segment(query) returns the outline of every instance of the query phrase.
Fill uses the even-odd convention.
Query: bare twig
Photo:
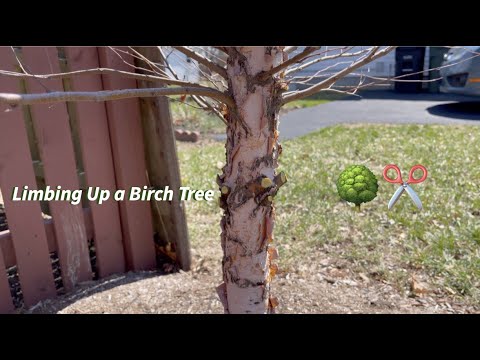
[[[25,74],[27,74],[29,73],[24,67],[15,50],[12,46],[10,47],[13,53],[20,68]]]
[[[347,51],[347,49],[351,49],[354,47],[352,46],[343,46],[339,47],[325,47],[325,50],[315,52],[305,57],[302,61],[303,64],[304,62],[304,61],[310,58],[317,58],[321,55],[332,52],[337,50],[342,51]]]
[[[421,74],[426,72],[428,73],[436,70],[440,70],[445,68],[452,67],[480,56],[480,53],[472,51],[471,52],[472,54],[476,54],[467,58],[448,64],[439,66],[434,68],[430,68],[426,70],[421,70],[417,72],[409,73],[401,75],[396,76],[392,78],[375,78],[378,79],[382,79],[385,81],[399,81],[397,82],[403,81],[418,82],[429,81],[427,80],[398,80],[405,77],[409,77],[413,75],[416,75]]]
[[[165,77],[136,73],[108,68],[97,68],[93,69],[80,70],[62,73],[47,74],[41,75],[36,75],[28,73],[22,73],[0,70],[0,76],[6,76],[23,78],[50,79],[57,79],[66,78],[79,75],[108,74],[118,75],[129,78],[133,78],[139,80],[154,82],[160,82],[169,85],[175,85],[193,87],[200,87],[202,86],[196,83],[178,80]]]
[[[189,67],[195,70],[199,75],[205,79],[211,84],[219,91],[223,91],[227,86],[223,77],[215,73],[213,73],[207,68],[206,70],[210,71],[210,73],[205,72],[197,61],[189,61],[180,55],[183,53],[175,50],[172,54],[181,62],[185,65],[185,70]],[[218,75],[218,78],[215,78],[214,75]]]
[[[158,74],[153,70],[151,70],[139,67],[132,64],[125,60],[121,54],[118,53],[121,52],[125,54],[134,58],[138,58],[138,57],[131,53],[121,49],[117,49],[111,46],[108,46],[109,49],[113,52],[121,59],[123,63],[132,68],[136,70],[146,71],[154,74]]]
[[[226,94],[211,88],[200,86],[202,87],[181,87],[159,88],[129,89],[91,92],[57,92],[30,94],[0,93],[0,103],[6,103],[12,105],[30,105],[69,101],[107,101],[116,100],[139,97],[171,96],[174,95],[192,95],[207,96],[222,102],[230,106],[234,105],[233,100]]]
[[[226,120],[220,111],[214,106],[207,101],[204,97],[198,96],[193,95],[192,97],[195,102],[205,110],[209,110],[213,112],[225,125],[228,125]]]
[[[306,76],[302,76],[292,77],[287,80],[288,83],[297,83],[304,84],[309,82],[310,80],[318,78],[324,78],[334,73],[336,73],[335,72],[323,74],[324,75],[318,75],[325,72],[327,72],[326,71],[344,64],[349,64],[352,62],[346,61],[342,62],[339,62],[321,69],[313,74],[314,75]],[[297,79],[301,79],[302,80],[294,81]]]
[[[364,49],[357,52],[345,52],[349,50],[346,49],[338,54],[331,55],[320,57],[309,62],[300,65],[294,68],[288,69],[285,74],[287,75],[304,69],[316,63],[323,61],[335,59],[341,57],[350,57],[359,56],[364,54],[370,51],[370,47],[369,49]]]
[[[425,73],[429,73],[436,70],[440,70],[446,68],[457,65],[470,60],[476,57],[480,56],[480,53],[468,50],[474,55],[456,62],[432,68],[425,70],[421,70],[417,72],[409,73],[392,77],[377,77],[369,75],[353,73],[353,72],[349,74],[354,75],[360,75],[364,77],[373,80],[377,80],[358,86],[358,85],[354,88],[356,90],[375,85],[381,85],[388,82],[407,82],[426,83],[438,81],[442,79],[441,77],[430,79],[412,79],[414,80],[404,79],[404,78],[416,75]],[[310,76],[306,81],[304,77],[302,77],[303,81],[292,81],[298,77],[287,80],[292,84],[315,85],[307,82],[313,79],[324,78],[328,76],[336,73],[337,72],[317,76]],[[342,63],[338,63],[328,67],[328,68],[336,66]],[[334,91],[330,87],[324,90]],[[327,70],[327,68],[321,70],[317,74],[323,71]],[[342,62],[347,63],[349,62]]]
[[[406,75],[388,78],[382,77],[377,77],[363,74],[364,77],[367,78],[374,80],[378,80],[378,83],[383,82],[406,82],[425,83],[434,82],[442,79],[442,77],[435,78],[429,79],[415,79],[411,80],[407,79],[400,79]],[[356,73],[352,73],[352,74],[357,75]],[[407,74],[407,75],[411,75],[412,74]]]
[[[13,53],[20,68],[25,74],[31,74],[27,70],[22,63],[13,46],[10,47]],[[48,93],[50,90],[47,86],[42,83],[38,78],[37,81]]]
[[[326,89],[323,89],[319,91],[322,92],[331,92],[344,94],[348,95],[352,95],[357,97],[361,97],[360,95],[356,94],[357,88],[353,89],[350,91],[336,89],[330,88]]]
[[[141,66],[142,62],[145,63],[153,69],[158,69],[167,75],[165,71],[159,67],[165,68],[166,64],[173,77],[179,80],[178,76],[172,67],[166,62],[166,58],[160,46],[153,48],[153,52],[147,52],[151,58],[146,58],[148,57],[141,52],[145,50],[140,47],[138,51],[134,48],[130,49],[138,55],[139,65]],[[181,103],[197,108],[205,110],[206,109],[213,111],[215,114],[216,109],[206,100],[200,96],[195,95],[191,95],[191,97],[199,106],[199,108],[184,102],[184,99],[182,99]],[[225,123],[225,121],[222,115],[222,119]],[[160,86],[158,83],[154,85]]]
[[[212,50],[214,49],[209,49],[209,47],[194,46],[192,47],[197,48],[201,51],[199,52],[203,52],[207,55],[205,56],[210,56],[216,60],[214,61],[218,61],[218,63],[216,63],[222,67],[223,67],[226,65],[226,61],[219,56]]]
[[[368,54],[354,62],[349,66],[317,84],[310,87],[304,90],[291,92],[285,94],[283,98],[282,103],[283,104],[306,97],[314,94],[320,90],[327,88],[334,84],[338,80],[344,76],[352,72],[356,69],[367,63],[383,56],[395,49],[395,46],[387,47],[385,49],[378,51],[379,47],[378,46],[371,49]]]
[[[138,59],[144,61],[151,69],[153,71],[156,73],[160,73],[163,77],[168,77],[168,74],[159,65],[147,58],[135,49],[133,47],[129,47],[129,49],[135,53],[130,55],[134,56]]]
[[[166,56],[165,55],[161,46],[158,46],[159,53],[161,58],[163,61],[163,66],[167,68],[174,77],[175,79],[180,80],[177,74],[171,66]]]
[[[192,95],[192,99],[203,109],[208,109],[215,113],[221,120],[223,122],[227,125],[227,123],[224,117],[218,109],[217,109],[207,101],[207,100],[200,96]],[[177,80],[179,79],[178,75],[176,73],[167,60],[167,59],[161,47],[159,46],[158,48],[159,52],[164,64],[167,68]]]
[[[224,78],[227,78],[227,74],[226,69],[217,64],[185,46],[174,46],[174,48],[189,57],[193,59],[199,63],[205,66],[212,71],[219,74],[220,75]]]
[[[439,66],[425,70],[421,70],[416,72],[400,75],[392,77],[377,77],[369,75],[353,73],[353,72],[349,74],[354,75],[360,75],[373,80],[379,80],[360,86],[360,88],[367,87],[373,85],[380,84],[388,82],[417,82],[421,83],[426,82],[426,83],[441,80],[441,78],[428,79],[424,80],[416,79],[412,80],[402,79],[408,77],[415,75],[432,72],[432,71],[439,70],[457,65],[470,60],[476,57],[480,56],[480,53],[469,50],[473,55],[467,58],[448,64]],[[315,85],[308,82],[314,79],[325,78],[333,75],[338,72],[332,72],[317,76],[319,74],[331,68],[344,64],[351,63],[344,60],[344,62],[339,62],[318,71],[314,74],[310,76],[298,77],[294,77],[286,80],[291,84]],[[299,78],[301,80],[294,81]]]

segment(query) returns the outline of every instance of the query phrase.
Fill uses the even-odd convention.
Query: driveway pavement
[[[280,122],[280,139],[287,139],[303,135],[324,127],[344,123],[377,123],[400,124],[408,123],[419,124],[465,124],[480,125],[480,98],[446,94],[401,94],[391,91],[370,91],[362,94],[362,98],[352,96],[345,100],[334,101],[314,107],[290,111],[282,116]]]

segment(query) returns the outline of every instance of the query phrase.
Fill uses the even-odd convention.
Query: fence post
[[[152,187],[163,187],[167,185],[177,193],[181,185],[181,180],[174,133],[168,98],[164,97],[141,98],[140,103],[149,178]],[[181,268],[186,271],[190,270],[191,262],[191,256],[186,219],[183,204],[176,195],[171,202],[161,201],[155,203],[154,210],[155,228],[160,237],[166,241],[175,244],[176,258]],[[156,63],[163,63],[157,47],[138,47],[134,49],[150,60]],[[161,83],[138,81],[138,88],[157,87],[162,87]],[[142,60],[136,59],[136,66],[145,67],[146,65]]]

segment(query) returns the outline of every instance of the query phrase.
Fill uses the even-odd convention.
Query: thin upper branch
[[[287,83],[291,83],[304,84],[308,83],[310,80],[318,78],[324,78],[337,72],[329,72],[325,74],[324,73],[331,69],[343,65],[352,63],[348,61],[344,61],[342,62],[338,62],[334,64],[328,66],[319,70],[312,75],[308,76],[298,76],[287,79]],[[319,75],[322,74],[323,72],[323,75]]]
[[[176,95],[192,95],[207,96],[222,102],[230,106],[234,105],[233,100],[226,94],[214,89],[201,86],[203,87],[181,87],[159,88],[127,89],[90,92],[86,91],[82,92],[57,92],[30,94],[0,93],[0,103],[4,103],[12,105],[29,105],[71,101],[108,101],[139,97],[150,97]]]
[[[157,72],[156,71],[138,67],[135,65],[126,60],[120,53],[126,54],[127,58],[133,57],[131,58],[138,58],[138,56],[128,51],[122,50],[124,49],[115,48],[111,46],[107,46],[114,54],[118,56],[118,57],[123,63],[129,67],[134,69],[135,70],[147,71],[153,74],[157,74]]]
[[[200,87],[200,84],[163,77],[118,70],[109,68],[96,68],[94,69],[89,69],[60,73],[36,75],[28,73],[23,73],[0,70],[0,76],[4,76],[25,78],[46,79],[57,79],[66,78],[79,75],[106,74],[110,74],[119,75],[128,78],[133,78],[139,80],[163,83],[167,85],[173,85],[193,87]]]
[[[210,59],[215,62],[218,66],[225,67],[226,65],[226,60],[221,57],[219,52],[214,52],[215,48],[210,47],[206,46],[202,47],[203,46],[192,46],[192,48],[196,48],[200,50],[200,54],[204,54],[206,58]]]
[[[171,54],[178,59],[179,62],[181,63],[185,70],[184,77],[188,76],[188,72],[191,71],[210,83],[215,88],[220,91],[223,91],[227,86],[224,78],[216,73],[211,71],[210,69],[206,68],[196,61],[189,61],[190,58],[185,58],[181,52],[177,51],[173,46],[172,48],[173,52]],[[201,83],[202,79],[197,82]]]
[[[199,63],[205,66],[212,71],[217,73],[226,79],[227,77],[227,73],[225,68],[221,66],[206,58],[200,54],[184,46],[176,46],[172,47],[189,57],[193,59]]]
[[[213,112],[225,125],[229,125],[228,124],[225,118],[219,110],[213,105],[208,102],[206,98],[199,96],[192,95],[192,99],[204,110],[209,110]]]
[[[23,73],[28,74],[29,74],[29,71],[27,71],[26,67],[23,65],[17,52],[13,46],[10,47],[16,59],[19,66]],[[37,78],[36,80],[47,92],[51,90],[45,85]]]
[[[461,60],[460,61],[423,70],[423,69],[417,72],[409,73],[392,77],[377,77],[361,73],[361,74],[352,72],[351,75],[355,75],[377,81],[370,82],[364,85],[353,87],[357,89],[363,88],[388,82],[407,82],[426,83],[438,81],[441,77],[422,80],[416,79],[417,80],[403,79],[405,78],[420,74],[429,73],[433,71],[454,66],[480,56],[480,53],[472,52],[472,53],[477,54]],[[328,76],[336,73],[330,73],[318,76],[317,75],[329,69],[349,62],[345,61],[343,62],[336,63],[320,70],[311,76],[295,77],[288,79],[288,82],[292,84],[300,84],[315,85],[307,83],[311,80],[321,78],[325,79]],[[328,88],[320,90],[322,91],[326,90],[331,91],[339,91],[335,89]],[[295,79],[303,79],[299,81],[295,81]],[[348,94],[352,94],[350,91]]]
[[[20,68],[25,74],[29,73],[25,68],[22,63],[18,55],[13,46],[10,47],[13,53]]]
[[[163,69],[158,65],[154,62],[147,58],[133,47],[129,47],[129,49],[135,54],[131,54],[131,55],[144,62],[149,66],[151,70],[158,74],[162,75],[164,77],[169,77],[165,70]],[[157,46],[156,48],[158,50],[159,50]],[[144,71],[146,70],[148,69],[144,69]]]
[[[347,52],[348,50],[346,49],[337,54],[323,56],[310,61],[306,63],[300,65],[294,68],[288,69],[285,74],[286,75],[302,70],[316,63],[323,61],[335,59],[341,57],[353,57],[362,55],[368,52],[371,49],[365,49],[355,52]],[[350,49],[352,48],[351,46]]]
[[[162,65],[167,69],[168,69],[175,79],[180,80],[177,74],[173,68],[165,55],[161,46],[159,46],[157,47],[159,51],[160,57],[162,59],[163,63]]]
[[[192,95],[192,99],[203,109],[206,110],[210,110],[215,113],[216,116],[220,118],[222,122],[224,122],[227,126],[227,123],[224,117],[218,109],[217,109],[212,105],[204,98],[200,96]],[[163,65],[167,67],[167,69],[171,72],[174,77],[174,78],[179,79],[178,75],[176,73],[167,60],[167,59],[161,47],[159,46],[158,45],[159,54],[163,62]]]
[[[344,76],[350,73],[356,69],[370,62],[387,54],[396,48],[395,46],[387,47],[385,49],[378,51],[379,47],[378,46],[372,48],[368,54],[354,62],[349,66],[324,80],[304,90],[286,93],[283,98],[282,103],[283,104],[309,96],[315,94],[315,93],[332,85],[338,80]]]
[[[295,63],[301,62],[303,59],[312,53],[320,48],[321,47],[306,47],[302,52],[296,55],[284,62],[278,65],[267,71],[262,72],[258,74],[259,79],[263,80],[281,71],[291,65]]]

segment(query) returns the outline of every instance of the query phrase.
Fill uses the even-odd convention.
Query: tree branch
[[[118,49],[111,46],[106,46],[116,55],[117,55],[120,60],[129,67],[133,68],[135,70],[140,70],[149,72],[153,74],[158,74],[156,71],[143,68],[140,68],[126,60],[125,59],[120,53],[126,54],[128,58],[131,57],[135,59],[135,58],[139,58],[138,55],[132,53],[128,51],[122,49]]]
[[[338,66],[347,64],[352,63],[348,61],[344,61],[342,62],[338,62],[334,64],[321,69],[313,74],[314,75],[307,76],[309,75],[292,77],[287,79],[287,83],[291,84],[295,83],[300,84],[305,84],[309,82],[310,80],[318,78],[325,78],[330,75],[331,75],[337,72],[329,72],[325,74],[321,75],[320,74],[324,73],[329,70]]]
[[[136,54],[132,54],[130,55],[136,58],[136,59],[141,60],[147,64],[154,73],[160,74],[164,77],[170,78],[169,77],[165,70],[160,67],[159,65],[147,58],[133,47],[129,46],[128,48],[133,52]],[[149,69],[143,69],[143,72],[140,68],[139,70],[143,73]],[[159,51],[159,46],[155,48]]]
[[[198,48],[199,50],[199,54],[204,55],[207,59],[211,59],[211,61],[213,61],[218,65],[222,67],[226,67],[226,60],[222,58],[221,59],[221,54],[219,52],[215,52],[215,48],[207,46],[192,46],[192,48]]]
[[[337,54],[324,56],[300,65],[294,68],[292,68],[286,71],[285,75],[287,75],[304,69],[316,63],[323,61],[335,59],[341,57],[350,57],[359,56],[364,54],[370,50],[368,49],[364,49],[356,52],[350,53],[352,52],[346,53],[349,49],[345,49],[345,50]],[[351,49],[352,47],[349,48]]]
[[[226,69],[217,64],[201,55],[194,51],[184,46],[174,46],[175,49],[189,57],[195,60],[199,63],[205,66],[212,71],[217,73],[226,79],[227,78],[227,74]]]
[[[207,96],[222,102],[230,106],[234,106],[233,100],[226,94],[214,89],[206,87],[173,87],[169,88],[158,88],[128,89],[90,92],[57,92],[30,94],[0,93],[0,104],[4,103],[12,105],[29,105],[71,101],[107,101],[116,100],[139,97],[148,97],[178,95],[192,95]]]
[[[271,69],[270,70],[259,73],[257,76],[259,80],[264,80],[270,76],[277,73],[286,68],[292,64],[297,63],[304,59],[307,56],[317,50],[321,48],[319,47],[306,47],[302,52],[294,56],[286,61]]]
[[[282,105],[292,101],[300,99],[315,94],[315,93],[332,85],[339,79],[365,64],[370,62],[387,54],[397,47],[393,46],[389,47],[377,52],[379,46],[372,48],[370,52],[365,56],[352,63],[350,66],[340,71],[321,82],[308,88],[304,90],[287,93],[284,96],[282,100]]]
[[[163,66],[170,71],[174,78],[180,81],[179,77],[170,64],[166,56],[165,55],[161,46],[156,47],[158,48],[160,56],[163,62]]]
[[[195,102],[203,109],[212,111],[225,125],[229,125],[228,124],[226,120],[220,111],[214,106],[207,101],[204,97],[198,96],[193,95],[192,97]]]
[[[119,75],[128,78],[132,78],[139,80],[154,82],[160,82],[169,85],[175,85],[191,87],[202,87],[199,84],[157,76],[144,74],[135,73],[107,68],[97,68],[93,69],[87,69],[61,73],[38,75],[0,70],[0,76],[4,76],[25,78],[46,79],[58,79],[81,75],[104,74],[110,74]]]
[[[219,110],[217,109],[201,96],[192,95],[192,99],[202,108],[204,109],[208,109],[214,112],[221,120],[223,122],[227,125],[227,123],[225,119]],[[179,78],[178,76],[167,60],[167,59],[161,47],[159,45],[158,47],[159,53],[162,60],[164,64],[174,77],[174,78],[178,80]]]

